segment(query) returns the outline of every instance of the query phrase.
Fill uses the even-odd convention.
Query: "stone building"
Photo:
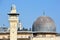
[[[60,38],[60,34],[58,33],[56,33],[56,26],[53,20],[53,19],[48,16],[42,16],[38,17],[36,21],[34,22],[32,26],[32,30],[28,30],[23,28],[21,24],[20,22],[19,24],[19,16],[18,18],[19,14],[18,12],[17,14],[16,7],[15,5],[12,5],[10,13],[7,15],[9,15],[9,19],[7,20],[11,23],[8,24],[10,24],[10,28],[4,27],[0,27],[0,40],[59,40]],[[19,26],[19,27],[16,26],[20,25]]]

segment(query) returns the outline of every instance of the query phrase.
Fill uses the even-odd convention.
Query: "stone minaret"
[[[23,29],[21,21],[19,19],[18,28],[20,30],[22,30]]]
[[[16,11],[16,6],[14,5],[12,5],[10,13],[8,14],[9,16],[10,28],[10,40],[17,40],[17,29],[18,19],[18,15],[19,15]]]

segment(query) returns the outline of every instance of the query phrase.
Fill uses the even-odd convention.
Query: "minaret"
[[[10,40],[17,40],[17,31],[18,19],[18,15],[19,15],[16,11],[16,6],[14,5],[12,5],[10,13],[8,14],[9,16],[10,28]]]
[[[18,28],[20,30],[24,29],[22,28],[22,24],[20,20],[19,19]]]

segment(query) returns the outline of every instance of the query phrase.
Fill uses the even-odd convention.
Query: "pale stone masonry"
[[[9,17],[10,27],[10,40],[17,40],[17,32],[18,20],[18,15],[16,11],[16,6],[14,5],[12,5],[10,15],[9,13]]]

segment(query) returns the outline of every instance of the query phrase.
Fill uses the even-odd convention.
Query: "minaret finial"
[[[16,13],[16,8],[15,4],[12,4],[11,8],[11,12],[9,13]]]
[[[45,15],[45,11],[43,11],[43,17]]]
[[[11,9],[12,10],[16,9],[16,8],[15,4],[12,4]]]

